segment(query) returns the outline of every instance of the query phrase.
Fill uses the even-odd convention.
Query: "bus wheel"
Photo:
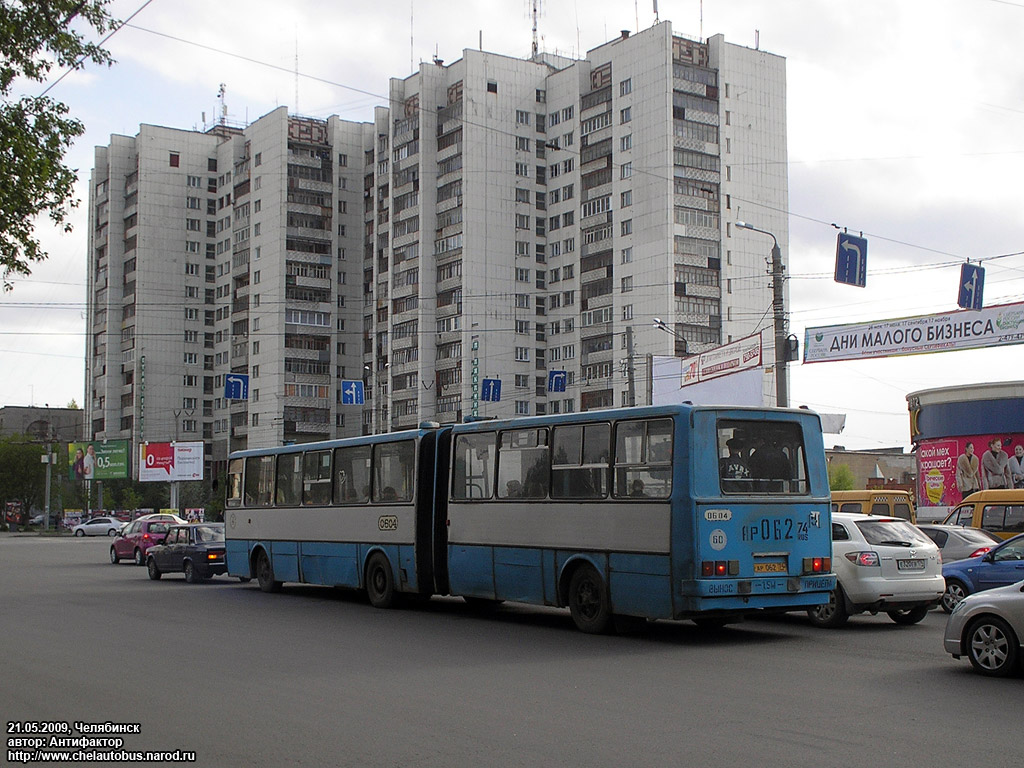
[[[573,573],[569,588],[569,605],[572,618],[578,629],[586,633],[599,634],[607,632],[611,628],[612,616],[610,601],[603,581],[597,571],[589,564],[580,567]]]
[[[278,592],[281,588],[281,582],[274,580],[274,575],[272,565],[266,551],[261,550],[257,558],[256,567],[256,573],[260,589],[265,592]]]
[[[816,626],[827,628],[838,628],[847,622],[849,615],[846,609],[845,600],[841,587],[837,584],[836,588],[830,593],[828,602],[808,610],[808,615],[812,623]]]
[[[392,571],[388,560],[382,553],[377,552],[370,556],[366,569],[366,589],[370,603],[377,608],[392,608],[395,602],[394,583]]]

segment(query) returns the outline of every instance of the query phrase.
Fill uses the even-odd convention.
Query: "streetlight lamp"
[[[788,361],[783,274],[784,269],[781,258],[781,253],[776,236],[771,232],[753,226],[743,221],[736,221],[737,228],[758,232],[770,236],[773,241],[771,256],[771,269],[773,293],[773,305],[774,323],[777,406],[785,408],[789,406],[787,359]]]
[[[682,354],[684,355],[688,354],[688,349],[687,340],[681,336],[663,320],[661,318],[655,317],[653,320],[653,327],[668,333],[673,336],[677,343],[676,348],[676,354],[679,355],[678,344],[682,343]]]

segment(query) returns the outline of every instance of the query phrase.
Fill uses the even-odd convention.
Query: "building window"
[[[530,113],[526,111],[522,110],[516,110],[516,123],[520,125],[530,125]]]
[[[625,151],[632,149],[632,134],[628,134],[620,138],[620,150]]]
[[[620,81],[620,96],[624,96],[630,93],[632,89],[631,82],[631,78],[627,78],[627,79]]]
[[[633,256],[632,247],[628,247],[621,250],[621,263],[625,264],[633,262]]]
[[[625,190],[620,195],[621,207],[625,208],[632,205],[632,190]]]
[[[624,124],[631,121],[631,107],[626,107],[620,111],[620,122]]]
[[[529,415],[530,411],[529,406],[530,405],[529,401],[515,401],[515,411],[516,415]]]
[[[186,262],[184,266],[185,274],[194,276],[198,274],[198,266],[193,263],[188,263]]]
[[[633,305],[629,304],[630,305],[624,305],[622,311],[622,320],[627,321],[633,319]]]
[[[498,86],[497,82],[493,81],[488,81],[487,86],[487,92],[492,93],[498,93]]]
[[[255,340],[252,344],[252,351],[254,355],[255,355],[259,354],[260,350],[260,342]]]
[[[185,352],[183,358],[184,364],[193,365],[197,364],[198,357],[197,353]]]
[[[627,236],[632,234],[632,220],[628,220],[621,222],[621,235]]]
[[[515,360],[522,362],[529,362],[530,358],[529,351],[529,347],[515,347]]]
[[[515,172],[516,176],[524,177],[528,178],[530,175],[530,169],[529,164],[517,162],[515,165]]]
[[[623,293],[633,291],[633,280],[632,276],[628,276],[621,279],[621,290]]]
[[[179,167],[180,163],[180,154],[172,151],[169,155],[169,163],[170,167]]]
[[[626,162],[621,165],[620,170],[620,179],[626,179],[632,177],[632,166],[631,162]]]

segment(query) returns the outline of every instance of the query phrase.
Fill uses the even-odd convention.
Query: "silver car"
[[[1021,669],[1022,643],[1024,636],[1024,581],[1007,586],[983,591],[967,596],[955,606],[947,621],[943,642],[944,649],[956,659],[966,655],[976,671],[989,676],[1007,676]]]
[[[983,554],[1001,543],[1003,539],[986,530],[965,527],[956,525],[934,524],[917,524],[919,528],[934,541],[939,548],[942,555],[943,562],[947,563],[969,558]]]

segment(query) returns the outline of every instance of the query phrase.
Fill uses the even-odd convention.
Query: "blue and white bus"
[[[423,428],[400,433],[237,453],[230,458],[227,524],[229,574],[257,578],[268,592],[286,581],[364,588],[374,606],[390,606],[398,594],[459,596],[476,603],[518,602],[568,607],[577,626],[588,633],[609,630],[615,616],[691,620],[716,625],[751,614],[807,608],[827,602],[832,589],[829,489],[819,418],[810,411],[673,405],[621,409]]]

